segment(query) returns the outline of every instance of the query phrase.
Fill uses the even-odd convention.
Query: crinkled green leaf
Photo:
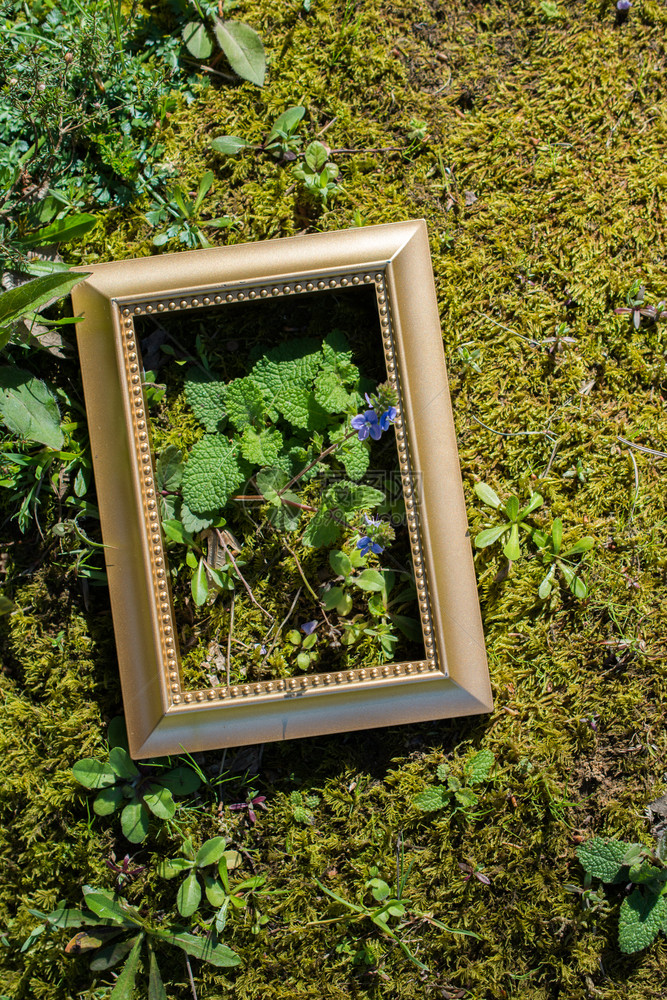
[[[90,789],[105,788],[113,785],[118,781],[118,776],[108,762],[103,762],[92,758],[88,758],[80,761],[76,762],[72,769],[72,774],[79,783]]]
[[[218,512],[214,511],[197,514],[193,513],[187,505],[183,503],[180,509],[180,517],[184,528],[192,534],[198,533],[211,526],[218,516]]]
[[[183,467],[183,454],[181,450],[172,445],[164,449],[157,460],[156,465],[156,478],[158,489],[163,490],[173,491],[177,490],[181,483]]]
[[[325,366],[318,375],[315,390],[315,397],[318,403],[330,414],[345,412],[347,408],[354,405],[355,400],[345,388],[339,374],[334,367]]]
[[[185,382],[184,389],[186,399],[198,420],[203,423],[207,431],[212,433],[219,430],[226,415],[225,400],[228,385],[224,382],[212,379],[207,373],[199,369],[191,369]]]
[[[323,506],[311,519],[304,533],[302,540],[305,546],[318,548],[329,546],[338,540],[343,525],[340,520],[335,519],[330,510]]]
[[[248,426],[244,430],[240,442],[241,452],[244,458],[254,465],[273,465],[277,460],[282,450],[283,444],[283,437],[280,431],[274,427],[262,429],[258,432],[254,427]]]
[[[204,515],[212,511],[221,511],[234,491],[244,482],[245,474],[238,458],[226,438],[216,435],[206,435],[193,446],[183,472],[182,489],[185,505],[195,514]],[[182,510],[183,523],[186,524],[184,513]]]
[[[361,441],[356,433],[348,438],[348,427],[346,423],[328,432],[331,443],[340,442],[338,449],[334,452],[332,457],[343,465],[346,473],[353,481],[358,482],[363,476],[367,470],[370,462],[370,447],[368,439]]]
[[[488,780],[492,768],[495,762],[495,756],[490,750],[485,748],[476,753],[467,764],[465,768],[468,784],[477,784]]]
[[[267,412],[267,404],[262,386],[252,377],[237,378],[228,385],[225,398],[225,404],[228,418],[237,430],[241,430],[263,419]]]
[[[313,390],[315,378],[322,364],[322,356],[318,342],[310,339],[296,339],[271,350],[254,365],[251,374],[252,378],[261,388],[264,396],[269,402],[269,416],[274,420],[278,412],[296,427],[311,431],[326,428],[329,416],[316,400]]]
[[[626,954],[631,954],[642,950],[650,945],[657,934],[662,928],[663,922],[667,917],[667,897],[659,896],[636,889],[622,903],[619,916],[619,943],[621,951]]]
[[[25,440],[45,445],[54,450],[61,450],[64,439],[60,424],[60,413],[55,395],[44,383],[23,369],[14,366],[0,368],[0,419],[12,433]]]
[[[368,486],[358,484],[344,480],[342,480],[332,486],[328,487],[324,492],[322,500],[324,506],[331,511],[346,514],[375,508],[385,500],[385,494],[381,491]]]
[[[431,786],[416,797],[414,801],[416,806],[423,811],[427,812],[436,811],[447,805],[449,801],[449,793],[445,788],[438,786]]]
[[[260,37],[252,28],[245,24],[237,21],[222,21],[216,18],[214,24],[214,31],[219,44],[225,55],[232,69],[241,77],[261,87],[264,82],[266,66],[264,48]]]
[[[596,837],[579,846],[576,852],[579,860],[583,867],[589,874],[606,882],[613,882],[618,880],[621,873],[628,870],[624,865],[623,860],[630,845],[623,841]]]

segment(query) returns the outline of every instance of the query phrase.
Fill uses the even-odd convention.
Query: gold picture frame
[[[490,712],[492,701],[426,226],[420,220],[86,266],[89,276],[72,290],[80,355],[130,750],[134,759]],[[179,655],[158,507],[140,353],[135,330],[136,317],[277,296],[291,296],[361,284],[374,285],[388,379],[400,397],[395,428],[426,657],[416,662],[381,664],[376,667],[191,691],[182,689]]]

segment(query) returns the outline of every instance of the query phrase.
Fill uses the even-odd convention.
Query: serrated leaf
[[[605,882],[615,882],[624,868],[623,860],[630,845],[626,842],[596,837],[582,845],[576,850],[577,856],[585,871],[594,877],[599,878]]]
[[[162,785],[167,788],[175,795],[188,795],[200,788],[202,781],[199,775],[191,767],[178,767],[159,775],[156,780]]]
[[[204,425],[208,432],[213,433],[220,430],[226,416],[225,401],[227,389],[227,383],[212,379],[207,373],[199,369],[191,369],[188,373],[184,386],[185,397],[195,415]]]
[[[244,429],[240,442],[240,446],[243,457],[254,465],[270,466],[276,462],[283,448],[283,436],[277,428],[263,428],[258,432],[254,427],[248,426]]]
[[[326,508],[320,508],[310,521],[302,537],[303,544],[308,547],[326,547],[336,542],[340,535],[342,524],[333,517],[331,511]]]
[[[124,836],[132,843],[140,843],[144,840],[148,833],[149,823],[149,812],[143,802],[137,801],[132,801],[123,810],[121,816],[121,826]]]
[[[374,509],[386,499],[384,493],[371,487],[342,480],[325,490],[322,499],[323,505],[331,511],[341,514],[347,514],[359,511]]]
[[[446,806],[449,802],[449,794],[446,788],[438,786],[431,786],[425,790],[415,798],[414,803],[421,810],[427,812],[436,811]]]
[[[194,870],[189,874],[180,887],[177,896],[177,908],[180,914],[185,917],[190,916],[196,911],[201,901],[201,888]]]
[[[112,814],[121,804],[123,800],[123,791],[121,785],[117,785],[103,788],[96,797],[93,803],[93,809],[96,814],[101,816]]]
[[[156,465],[156,479],[159,490],[176,491],[181,484],[183,467],[183,454],[181,450],[172,445],[164,449],[157,460]]]
[[[355,401],[346,390],[338,373],[333,367],[325,366],[318,376],[315,388],[315,397],[318,403],[330,414],[345,412]]]
[[[232,69],[241,77],[261,87],[264,83],[266,65],[263,45],[260,37],[254,30],[247,25],[237,21],[222,21],[216,18],[214,25],[214,31],[219,44],[225,55]]]
[[[495,509],[499,508],[501,505],[501,501],[493,489],[485,483],[476,483],[473,488],[475,493],[482,502]]]
[[[29,372],[17,367],[2,367],[0,371],[0,419],[12,433],[22,439],[45,445],[54,450],[61,450],[64,440],[60,424],[60,413],[55,395],[42,381],[32,376]]]
[[[87,788],[92,789],[104,788],[116,784],[118,777],[111,767],[109,763],[100,761],[92,758],[89,758],[76,762],[72,769],[72,773],[76,780]]]
[[[189,52],[193,55],[195,59],[204,60],[210,56],[213,50],[213,44],[208,34],[205,24],[201,21],[187,23],[182,32],[183,40]]]
[[[436,770],[437,777],[442,781],[445,781],[449,775],[450,770],[449,765],[445,762],[441,762],[438,766]]]
[[[194,514],[206,514],[213,511],[221,511],[234,491],[241,485],[246,477],[237,457],[228,441],[224,438],[216,435],[206,435],[193,446],[184,470],[182,484],[183,497],[186,505]],[[183,524],[187,523],[182,510]]]
[[[636,889],[622,903],[619,916],[619,943],[621,951],[626,954],[635,953],[649,946],[662,927],[664,921],[667,917],[667,898],[644,892],[640,889]]]
[[[315,378],[322,364],[322,355],[317,342],[310,339],[296,339],[271,350],[255,364],[250,375],[260,387],[265,398],[270,401],[269,415],[273,420],[277,414],[282,414],[293,426],[310,431],[325,429],[329,421],[329,416],[316,400],[312,389]]]
[[[218,516],[217,512],[210,512],[200,515],[193,513],[185,503],[182,503],[180,511],[180,517],[184,528],[192,534],[196,534],[211,526],[213,522]]]
[[[268,520],[277,531],[294,531],[298,528],[302,515],[302,511],[297,507],[285,502],[281,502],[279,506],[275,506],[271,508],[268,514]],[[285,501],[294,501],[298,502],[298,496],[291,491],[287,491],[282,495]]]
[[[495,755],[488,749],[482,749],[470,759],[465,768],[468,784],[476,784],[488,780],[492,768],[495,762]]]
[[[170,790],[164,786],[150,785],[150,790],[143,794],[143,800],[145,804],[155,816],[161,819],[171,819],[174,815],[176,810],[176,806]]]
[[[160,932],[158,936],[162,940],[183,950],[189,955],[206,961],[217,967],[233,967],[241,964],[241,959],[227,946],[219,944],[214,945],[210,938],[195,937],[193,934]]]
[[[235,155],[243,149],[253,145],[253,144],[239,137],[230,135],[217,136],[211,141],[211,146],[215,151],[225,155]]]
[[[139,776],[139,772],[125,749],[117,746],[110,750],[109,761],[110,765],[116,774],[120,777],[127,780],[131,780]]]
[[[266,416],[267,410],[265,395],[260,384],[251,377],[237,378],[228,385],[225,400],[226,409],[229,420],[237,430],[241,430],[261,420]]]
[[[640,863],[633,865],[629,868],[628,876],[631,881],[637,884],[645,884],[655,882],[657,886],[660,881],[667,880],[667,873],[661,868],[656,867],[647,860],[645,860]]]

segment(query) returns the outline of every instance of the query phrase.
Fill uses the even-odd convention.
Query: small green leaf
[[[552,590],[554,573],[554,566],[552,566],[546,576],[542,581],[538,589],[538,596],[541,600],[545,600],[548,597]]]
[[[554,519],[552,527],[552,534],[553,552],[557,555],[560,551],[562,543],[563,529],[562,520],[558,517]]]
[[[189,955],[207,961],[216,967],[233,967],[241,964],[241,959],[228,947],[220,944],[214,945],[210,938],[197,937],[187,933],[181,933],[159,932],[158,938],[183,950]]]
[[[216,908],[222,906],[227,898],[227,894],[220,880],[216,877],[212,877],[204,873],[204,888],[206,897],[209,903]]]
[[[101,816],[112,814],[121,804],[123,800],[123,791],[120,785],[103,788],[96,797],[93,803],[93,809],[96,814]]]
[[[585,553],[595,546],[595,539],[590,536],[586,536],[578,541],[564,553],[562,555],[563,558],[568,558],[574,555]]]
[[[89,276],[89,273],[81,274],[74,274],[67,272],[46,275],[24,283],[0,295],[0,348],[6,343],[11,333],[10,325],[18,321],[24,315],[37,312],[49,304],[69,294],[74,286]]]
[[[194,602],[198,606],[203,605],[207,600],[209,588],[205,562],[202,556],[199,561],[198,566],[191,580],[191,591]]]
[[[305,107],[301,106],[294,106],[285,110],[275,121],[267,137],[267,144],[279,136],[281,132],[290,135],[294,132],[298,124],[304,116],[305,112]]]
[[[667,917],[667,898],[649,893],[645,893],[640,889],[635,889],[628,898],[623,901],[619,916],[619,943],[621,951],[626,954],[635,953],[649,946],[662,927],[664,921]]]
[[[521,553],[520,548],[518,523],[512,523],[510,530],[509,538],[502,551],[508,560],[515,561],[520,558]]]
[[[139,772],[126,751],[121,747],[114,747],[110,752],[109,759],[109,763],[116,774],[120,777],[130,781],[139,776]]]
[[[297,656],[296,660],[298,668],[305,671],[309,668],[310,664],[310,655],[304,652],[300,652]]]
[[[352,572],[352,564],[349,557],[343,552],[339,550],[332,550],[329,554],[329,562],[333,570],[336,574],[347,578]]]
[[[172,879],[184,871],[193,868],[194,862],[186,858],[177,857],[172,859],[166,859],[160,862],[158,866],[158,873],[161,878]]]
[[[596,837],[582,845],[576,850],[577,856],[585,871],[594,877],[599,878],[605,882],[614,882],[619,880],[620,873],[624,870],[623,860],[630,845],[626,842]]]
[[[337,609],[346,596],[344,590],[340,587],[334,586],[322,594],[321,599],[323,605],[326,610],[330,610]]]
[[[141,934],[136,940],[131,952],[117,979],[113,989],[108,1000],[132,1000],[135,986],[136,978],[139,969],[140,953],[143,937]]]
[[[97,224],[97,217],[87,213],[80,213],[54,222],[19,240],[22,248],[33,248],[46,246],[58,243],[68,242],[80,238],[91,230]]]
[[[465,769],[468,783],[472,785],[480,783],[488,780],[491,770],[495,762],[495,756],[490,750],[485,748],[476,753],[467,764]]]
[[[508,526],[504,524],[487,529],[482,530],[475,538],[474,543],[476,548],[482,549],[491,545],[508,532]]]
[[[316,140],[309,144],[305,151],[305,159],[306,163],[311,170],[315,172],[320,172],[327,162],[328,158],[328,152],[325,146],[320,142]]]
[[[448,790],[440,786],[432,786],[424,790],[414,801],[416,807],[426,812],[436,811],[447,805],[449,801],[449,795]]]
[[[382,573],[376,570],[370,569],[366,569],[358,576],[353,578],[353,583],[361,590],[369,592],[381,592],[385,586],[385,581]]]
[[[208,840],[201,846],[195,858],[195,865],[198,867],[204,867],[218,862],[225,852],[227,846],[227,842],[224,837],[216,837]]]
[[[510,521],[514,521],[517,519],[519,512],[519,501],[517,496],[511,496],[505,504],[505,511]]]
[[[178,767],[160,775],[156,780],[160,784],[167,788],[175,795],[188,795],[199,789],[202,783],[200,776],[191,767]]]
[[[120,904],[125,904],[125,900],[115,900],[111,894],[104,890],[92,890],[85,893],[85,904],[95,915],[113,923],[131,926],[133,922],[133,913],[131,907],[126,909]]]
[[[175,519],[167,519],[162,522],[163,530],[166,536],[171,540],[181,544],[190,545],[193,543],[193,537],[191,533],[185,529],[182,523]]]
[[[493,508],[497,509],[501,506],[501,502],[494,490],[491,487],[484,483],[476,483],[474,487],[474,492],[484,504]]]
[[[189,52],[193,55],[195,59],[204,60],[210,56],[213,50],[213,44],[209,36],[204,23],[200,21],[186,23],[182,33],[183,40]]]
[[[149,821],[149,812],[145,805],[140,800],[135,800],[127,805],[123,810],[121,816],[121,827],[124,835],[131,843],[140,843],[144,840],[148,833]]]
[[[194,870],[187,877],[180,887],[177,896],[177,907],[180,914],[185,917],[190,916],[197,910],[201,900],[201,888]]]
[[[213,139],[211,145],[214,150],[224,155],[236,155],[243,149],[253,145],[253,144],[239,137],[230,135],[223,135]]]
[[[17,367],[2,367],[0,371],[0,418],[12,433],[25,440],[43,444],[54,450],[60,450],[64,442],[63,434],[60,426],[60,415],[55,394],[40,380],[32,376],[29,372]]]
[[[103,762],[96,759],[88,758],[77,762],[72,769],[72,773],[76,780],[87,788],[91,789],[104,788],[114,785],[117,781],[117,775],[108,763]]]
[[[543,499],[539,493],[533,493],[528,503],[517,515],[518,520],[521,520],[527,516],[542,505]]]
[[[155,784],[149,785],[150,791],[144,793],[143,798],[145,804],[155,816],[161,819],[171,819],[174,815],[176,810],[176,806],[170,790],[166,787]]]
[[[264,83],[265,73],[265,55],[262,42],[258,34],[247,25],[237,21],[222,21],[216,18],[214,25],[214,31],[219,44],[225,55],[231,67],[239,76],[261,87]]]
[[[160,973],[156,957],[149,940],[148,942],[149,962],[149,971],[148,1000],[168,1000],[168,998]]]
[[[588,594],[587,588],[585,583],[578,574],[578,571],[564,563],[559,561],[558,565],[570,590],[578,599],[582,600],[586,598]]]

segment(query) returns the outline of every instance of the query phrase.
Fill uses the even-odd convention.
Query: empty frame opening
[[[395,403],[388,387],[374,287],[365,286],[138,317],[135,324],[143,362],[153,455],[184,686],[188,690],[242,684],[425,658],[393,424]]]

